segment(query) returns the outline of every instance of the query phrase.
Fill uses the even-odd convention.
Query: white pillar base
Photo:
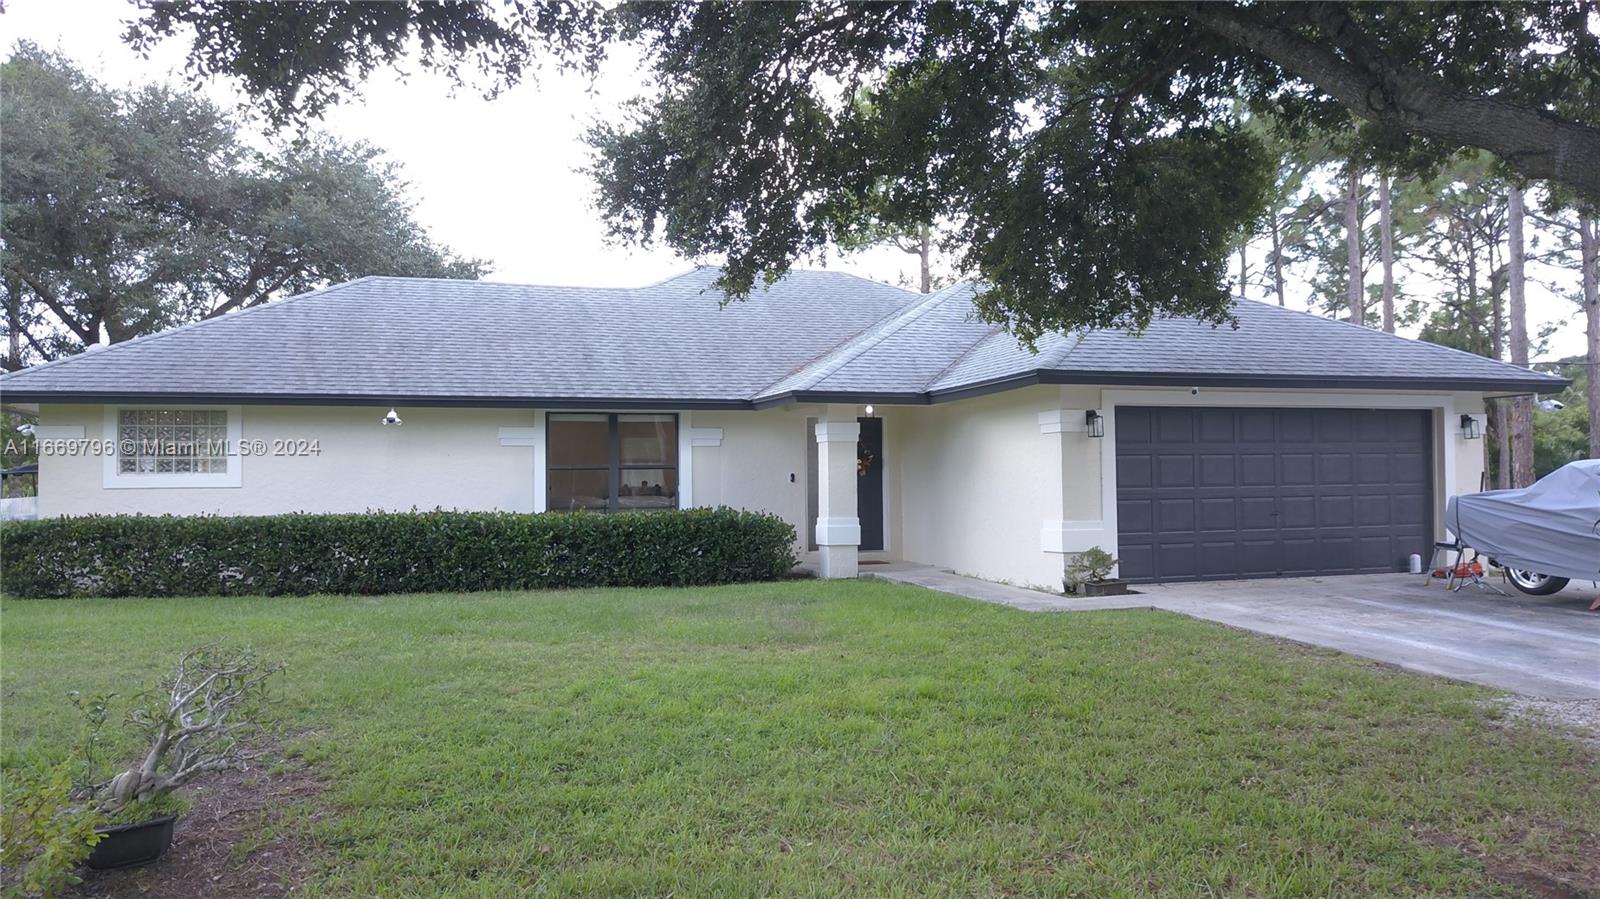
[[[859,577],[858,558],[858,548],[854,545],[819,545],[819,574],[822,579],[847,579]]]
[[[858,576],[858,547],[861,539],[857,505],[857,446],[861,430],[852,407],[830,408],[830,419],[816,424],[819,470],[819,515],[815,523],[815,540],[819,547],[820,577],[827,579],[854,578]]]

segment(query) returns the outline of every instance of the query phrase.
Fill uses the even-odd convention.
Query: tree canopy
[[[1289,134],[1345,133],[1367,159],[1401,174],[1425,174],[1465,147],[1487,150],[1517,176],[1546,181],[1600,203],[1600,56],[1584,0],[1543,3],[1183,3],[1066,5],[1051,3],[625,3],[605,9],[586,3],[274,5],[197,1],[149,3],[128,34],[140,46],[183,30],[193,35],[189,59],[193,72],[235,74],[283,120],[315,114],[373,70],[421,46],[420,62],[460,77],[464,60],[489,73],[494,86],[515,82],[539,58],[592,66],[616,42],[639,46],[649,59],[654,83],[625,116],[592,132],[600,206],[616,236],[639,241],[662,240],[685,255],[725,254],[724,287],[737,294],[859,229],[863,216],[890,227],[955,222],[949,244],[965,267],[991,283],[982,312],[1028,338],[1051,328],[1141,326],[1157,315],[1189,314],[1220,321],[1227,318],[1225,256],[1271,201],[1274,172],[1259,138],[1241,127],[1238,101],[1272,115]]]
[[[95,81],[64,58],[24,44],[0,69],[6,101],[0,109],[0,203],[0,282],[9,346],[7,368],[71,353],[105,338],[113,343],[340,280],[374,274],[476,278],[485,270],[482,261],[461,259],[435,244],[415,221],[397,169],[381,160],[377,149],[311,134],[262,152],[253,148],[228,115],[195,94],[162,86],[116,91]]]

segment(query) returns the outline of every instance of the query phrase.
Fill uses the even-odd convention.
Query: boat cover
[[[1507,567],[1576,580],[1600,581],[1600,459],[1571,462],[1526,488],[1489,491],[1449,498],[1446,510],[1446,527],[1465,545]]]

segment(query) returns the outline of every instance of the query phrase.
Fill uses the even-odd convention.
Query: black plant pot
[[[1130,593],[1127,583],[1120,579],[1109,579],[1104,581],[1086,582],[1080,587],[1082,595],[1090,597],[1122,595]]]
[[[86,863],[91,869],[104,870],[135,866],[153,861],[165,853],[171,844],[176,816],[169,815],[141,823],[122,825],[95,829],[102,838],[92,849]]]

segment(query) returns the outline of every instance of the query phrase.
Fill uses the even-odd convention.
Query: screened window
[[[223,410],[158,409],[123,409],[118,412],[117,433],[118,473],[132,475],[155,474],[223,474],[228,472],[227,442],[228,436],[228,413]]]
[[[547,508],[552,511],[589,511],[606,512],[669,509],[678,507],[678,464],[677,415],[667,414],[551,414],[547,418]]]

